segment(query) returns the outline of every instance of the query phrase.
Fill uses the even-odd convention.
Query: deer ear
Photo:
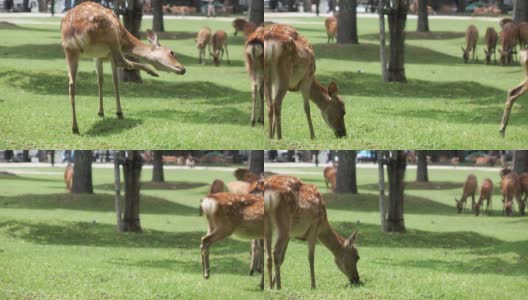
[[[337,84],[334,82],[330,82],[329,86],[328,87],[328,91],[329,95],[333,98],[333,97],[337,96],[337,90],[338,92]]]
[[[155,46],[160,46],[157,35],[155,32],[149,29],[146,30],[147,38],[152,45]]]
[[[345,247],[352,247],[352,246],[356,239],[358,234],[357,231],[353,232],[345,241]]]

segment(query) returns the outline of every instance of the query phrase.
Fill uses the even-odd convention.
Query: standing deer
[[[467,63],[469,59],[470,53],[471,51],[472,55],[472,60],[478,62],[478,55],[476,58],[476,47],[478,39],[478,34],[479,36],[478,30],[475,25],[470,25],[467,29],[465,34],[466,48],[462,47],[463,55],[464,62]]]
[[[224,50],[227,56],[227,63],[230,64],[228,51],[227,48],[227,36],[226,32],[222,30],[219,30],[214,33],[212,37],[211,36],[212,54],[210,51],[210,55],[213,57],[213,61],[216,66],[220,66],[219,65],[223,57],[224,52]]]
[[[516,51],[516,47],[519,37],[519,31],[518,26],[511,22],[508,22],[503,25],[503,28],[500,34],[501,44],[501,49],[498,50],[501,55],[501,65],[511,65],[513,62],[513,58]]]
[[[210,51],[210,47],[209,43],[211,38],[211,29],[208,27],[204,27],[198,32],[196,40],[196,46],[199,51],[199,64],[205,63],[205,50],[209,45],[209,53]]]
[[[207,196],[201,201],[200,210],[206,216],[208,223],[208,233],[201,240],[201,250],[203,273],[203,278],[208,279],[210,275],[209,253],[209,249],[213,243],[224,239],[233,234],[243,238],[252,240],[259,239],[263,239],[264,233],[264,223],[263,225],[264,208],[262,195],[223,193],[215,193]],[[264,286],[264,272],[262,273],[260,286],[262,290]]]
[[[328,39],[328,43],[330,43],[334,41],[337,33],[337,20],[334,16],[330,16],[325,19],[325,27]]]
[[[507,98],[503,115],[500,126],[500,131],[499,129],[500,134],[504,137],[505,133],[508,123],[510,115],[511,110],[514,103],[517,99],[528,91],[528,50],[522,50],[520,53],[520,62],[524,68],[525,74],[524,76],[525,78],[523,82],[509,91]]]
[[[251,126],[255,126],[257,110],[257,102],[259,108],[258,123],[264,124],[264,39],[263,41],[264,28],[260,27],[249,36],[246,42],[244,52],[246,67],[248,73],[251,81],[252,95],[253,106],[251,118]]]
[[[339,97],[336,83],[331,82],[327,88],[323,86],[314,78],[315,68],[315,58],[313,50],[308,41],[293,28],[287,25],[273,24],[266,27],[264,33],[264,85],[268,111],[268,138],[273,138],[276,132],[278,140],[282,138],[281,115],[282,101],[288,90],[301,92],[304,102],[304,111],[307,118],[311,139],[315,138],[310,112],[310,100],[315,103],[320,110],[325,121],[334,131],[337,138],[346,136],[346,131],[344,119],[345,113],[345,104]]]
[[[475,209],[475,196],[477,189],[477,179],[475,175],[471,174],[467,177],[467,178],[464,184],[462,197],[461,197],[459,201],[456,197],[455,199],[457,211],[459,213],[463,213],[464,209],[465,211],[467,197],[471,196],[472,198],[472,203],[471,208],[473,213]]]
[[[69,162],[68,161],[64,174],[64,178],[66,186],[68,192],[71,192],[72,190],[73,176],[74,169],[71,163]]]
[[[518,27],[519,39],[519,43],[521,50],[526,48],[528,45],[528,22],[522,22],[517,25]]]
[[[275,175],[264,180],[264,206],[265,212],[264,225],[265,229],[264,236],[267,259],[267,270],[271,290],[276,283],[277,289],[281,289],[281,266],[285,258],[286,251],[290,237],[307,241],[308,247],[308,254],[310,269],[311,287],[315,288],[314,256],[315,246],[318,239],[333,253],[336,265],[351,283],[358,283],[360,278],[357,268],[359,257],[357,249],[353,244],[357,236],[357,231],[346,239],[336,233],[329,223],[327,218],[326,207],[322,196],[314,185],[306,184],[293,176]],[[273,259],[271,254],[273,230],[278,235],[273,250]],[[274,263],[275,269],[275,276],[272,280],[272,269]]]
[[[247,20],[240,18],[236,18],[232,23],[232,24],[235,30],[234,35],[236,37],[238,32],[242,32],[244,31],[244,27],[248,22]]]
[[[480,209],[483,204],[484,200],[486,200],[486,213],[489,215],[493,214],[492,213],[492,203],[493,185],[492,181],[488,178],[486,178],[483,182],[481,186],[479,201],[476,203],[475,208],[475,214],[477,217],[480,213]]]
[[[528,173],[521,173],[519,176],[521,191],[522,200],[525,204],[526,205],[528,197]]]
[[[126,30],[113,11],[93,2],[84,2],[67,12],[62,19],[61,28],[62,46],[66,56],[69,78],[69,92],[73,115],[72,130],[73,134],[79,134],[75,109],[75,86],[79,60],[81,56],[94,58],[97,77],[99,96],[99,116],[104,116],[102,87],[103,83],[103,69],[102,64],[104,59],[110,59],[112,67],[112,73],[117,110],[116,114],[119,119],[123,118],[120,101],[118,85],[117,67],[128,69],[142,70],[153,76],[158,76],[156,70],[184,75],[186,70],[183,65],[177,61],[174,52],[167,48],[160,46],[156,33],[147,29],[147,38],[152,45],[144,44]],[[143,59],[150,64],[137,63],[127,59],[124,55],[129,55]]]
[[[501,171],[501,192],[503,196],[502,203],[503,201],[503,215],[508,216],[513,216],[514,207],[513,198],[515,198],[518,203],[520,214],[524,216],[524,211],[525,207],[524,203],[521,198],[521,187],[519,177],[517,173],[507,169]]]
[[[491,55],[494,55],[495,65],[497,61],[496,58],[496,47],[498,40],[498,35],[496,31],[493,27],[488,27],[485,34],[486,49],[484,49],[486,60],[486,64],[490,64],[491,62]]]
[[[328,189],[331,189],[333,191],[335,191],[336,185],[336,180],[337,168],[334,166],[329,166],[324,168],[323,173],[325,179],[325,183],[328,191]]]

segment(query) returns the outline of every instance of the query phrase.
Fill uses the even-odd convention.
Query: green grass
[[[206,221],[197,215],[197,205],[213,178],[231,179],[230,171],[170,170],[165,175],[170,184],[163,188],[146,183],[142,191],[141,214],[142,234],[116,234],[113,207],[111,169],[94,169],[95,195],[73,196],[64,193],[62,169],[40,168],[34,170],[57,173],[53,175],[20,175],[16,177],[0,177],[0,260],[0,298],[146,298],[219,299],[223,298],[332,299],[519,299],[524,297],[528,263],[528,219],[519,217],[508,218],[500,216],[498,171],[474,171],[480,181],[489,176],[495,183],[494,216],[459,215],[455,213],[453,197],[459,196],[463,181],[469,172],[462,170],[430,170],[431,184],[417,184],[412,182],[415,170],[408,170],[405,209],[405,222],[408,232],[404,234],[380,233],[377,200],[377,169],[358,169],[359,195],[337,195],[325,192],[331,224],[344,236],[359,230],[357,245],[361,258],[358,266],[362,282],[360,286],[350,286],[334,264],[332,254],[321,244],[317,246],[315,263],[317,290],[310,290],[306,243],[290,241],[283,267],[283,290],[261,292],[258,287],[259,277],[248,277],[249,243],[232,237],[211,247],[211,278],[205,281],[201,276],[199,242],[206,230]],[[325,193],[321,168],[289,169],[307,182],[315,184]],[[145,169],[142,177],[145,182],[149,181],[152,172]]]

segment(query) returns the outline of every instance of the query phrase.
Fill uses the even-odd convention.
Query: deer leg
[[[68,50],[65,50],[65,53],[67,61],[68,68],[69,82],[69,93],[72,110],[72,134],[79,134],[78,124],[76,119],[75,100],[75,91],[76,77],[78,69],[79,54],[80,53]]]
[[[274,137],[274,130],[273,117],[274,113],[273,108],[273,101],[271,95],[271,88],[270,84],[266,84],[264,87],[265,91],[265,95],[268,112],[268,138],[271,139]]]
[[[280,81],[277,80],[276,85],[275,95],[273,103],[273,110],[274,115],[273,120],[273,131],[275,131],[276,129],[277,134],[277,138],[280,139],[282,138],[281,117],[281,108],[283,99],[287,91],[287,87],[283,85]],[[283,81],[286,82],[288,81]]]
[[[227,63],[230,64],[229,56],[227,44],[225,46],[225,50],[227,58]]]
[[[104,117],[103,101],[103,81],[104,83],[103,74],[103,68],[102,59],[98,58],[94,58],[94,62],[97,78],[98,89],[99,97],[99,108],[98,115],[102,117]]]
[[[268,276],[268,278],[270,289],[273,289],[272,270],[273,261],[272,258],[271,254],[272,242],[272,236],[271,221],[270,216],[265,216],[264,223],[264,242],[266,257],[266,269]],[[262,276],[264,277],[264,271]],[[263,280],[265,278],[262,278],[262,282]],[[263,286],[263,281],[262,283],[262,288]]]
[[[311,288],[314,289],[316,288],[315,278],[314,263],[315,246],[317,241],[317,231],[315,227],[315,226],[311,229],[308,239],[307,237],[308,247],[308,257],[310,268]]]
[[[251,126],[255,126],[256,120],[255,121],[256,109],[257,105],[256,105],[258,89],[257,85],[253,79],[252,81],[252,103],[253,103],[251,119]]]
[[[120,100],[119,87],[119,82],[117,70],[117,65],[114,60],[111,61],[112,75],[113,83],[114,87],[114,91],[116,102],[116,114],[119,120],[124,118],[122,111]]]
[[[257,122],[263,124],[264,124],[264,89],[263,78],[259,79],[258,91],[259,93],[260,110],[259,117]]]
[[[143,64],[131,61],[125,58],[122,53],[120,49],[120,45],[111,45],[111,54],[114,61],[117,66],[126,69],[132,69],[144,71],[150,75],[156,77],[160,77],[155,69],[155,68],[147,64]]]
[[[230,235],[232,232],[224,230],[220,230],[217,228],[209,233],[201,239],[201,247],[200,245],[201,250],[203,265],[203,277],[207,280],[209,277],[210,268],[209,259],[209,249],[211,245],[215,242],[223,239]]]
[[[475,194],[472,194],[472,211],[474,214],[475,210]]]
[[[520,84],[514,88],[509,92],[507,100],[505,106],[505,108],[501,122],[500,129],[500,134],[504,137],[510,114],[513,104],[520,96],[527,92],[528,88],[528,81],[524,81],[524,82]]]
[[[312,122],[310,108],[310,102],[309,104],[310,96],[310,87],[307,82],[304,82],[301,87],[301,90],[304,103],[304,111],[308,122],[310,134],[310,138],[313,140],[315,137],[315,135]]]

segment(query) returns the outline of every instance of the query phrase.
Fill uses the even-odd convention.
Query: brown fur
[[[249,183],[251,183],[259,180],[261,178],[256,174],[247,169],[241,168],[239,168],[235,170],[233,174],[236,179],[242,181]]]
[[[497,158],[492,156],[483,156],[481,157],[477,157],[475,160],[475,165],[478,166],[491,166],[495,165]]]
[[[499,49],[501,64],[504,65],[511,65],[513,62],[513,57],[518,39],[519,34],[518,33],[518,27],[513,23],[509,22],[504,24],[503,29],[501,32],[500,37],[501,45],[501,49]]]
[[[525,49],[528,45],[528,22],[523,22],[516,25],[518,26],[519,40],[519,44],[521,49]]]
[[[264,41],[263,37],[264,33],[264,29],[260,27],[247,38],[245,46],[244,53],[246,69],[249,75],[251,81],[251,85],[253,106],[250,125],[254,126],[256,122],[264,125]],[[258,120],[256,119],[257,111],[257,104],[259,109]]]
[[[462,47],[464,63],[465,62],[466,64],[469,60],[470,53],[472,54],[472,58],[473,62],[478,61],[478,57],[476,57],[476,47],[478,39],[479,33],[477,27],[474,25],[470,25],[467,29],[465,34],[466,48]]]
[[[329,167],[325,167],[323,173],[325,179],[325,183],[328,190],[330,186],[331,191],[335,191],[336,185],[336,180],[337,168],[336,168],[332,166],[327,166]]]
[[[199,63],[205,63],[205,51],[206,47],[210,47],[209,43],[211,39],[211,29],[208,27],[204,27],[198,32],[196,40],[196,46],[199,51]]]
[[[459,213],[463,213],[464,209],[465,211],[467,197],[471,196],[472,198],[472,203],[471,207],[472,211],[474,211],[475,203],[475,193],[476,195],[478,185],[476,176],[472,174],[470,174],[467,178],[464,184],[462,197],[459,200],[455,198],[456,206],[458,214]]]
[[[346,130],[344,122],[345,108],[344,103],[338,95],[337,85],[332,81],[327,88],[323,87],[314,77],[315,71],[315,57],[312,47],[307,40],[303,37],[293,28],[287,25],[274,24],[264,28],[264,84],[268,113],[268,138],[273,138],[276,132],[278,140],[282,138],[281,115],[282,100],[288,91],[300,91],[303,97],[304,109],[307,119],[311,138],[315,139],[315,135],[312,123],[310,109],[310,100],[315,103],[320,110],[326,123],[331,127],[338,138],[346,136]]]
[[[271,289],[276,283],[277,289],[281,289],[281,266],[284,260],[290,237],[304,240],[308,242],[311,287],[315,289],[314,252],[316,243],[318,239],[334,254],[336,263],[340,270],[346,275],[350,282],[359,282],[359,275],[357,270],[358,252],[353,243],[358,234],[354,233],[346,239],[337,234],[328,222],[325,203],[322,196],[314,185],[304,183],[295,177],[283,175],[275,175],[264,180],[265,218],[265,243],[267,258],[267,270]],[[277,238],[273,251],[273,260],[271,256],[272,238],[272,231],[276,232]],[[272,264],[275,264],[274,280],[272,280]]]
[[[501,190],[503,197],[502,201],[503,203],[503,215],[508,216],[512,216],[514,208],[513,199],[514,197],[517,201],[521,215],[524,215],[524,203],[521,198],[521,187],[519,177],[519,175],[515,172],[512,171],[507,173],[502,177],[501,182]]]
[[[219,30],[215,32],[211,38],[211,45],[212,51],[211,55],[213,58],[213,63],[217,66],[219,66],[223,57],[224,52],[226,53],[227,57],[227,61],[228,65],[230,63],[229,58],[229,56],[227,48],[227,36],[226,32],[222,30]]]
[[[486,206],[486,213],[491,216],[492,210],[492,201],[493,189],[493,185],[492,181],[488,178],[486,178],[483,182],[481,186],[479,201],[476,203],[475,208],[475,213],[477,217],[480,213],[480,209],[483,204],[483,202],[485,199],[487,203]]]
[[[211,185],[209,192],[209,194],[213,194],[221,192],[224,192],[226,188],[224,183],[223,181],[219,179],[215,179]]]
[[[66,185],[66,189],[70,192],[72,191],[73,175],[74,170],[72,165],[70,164],[68,164],[65,170],[64,175],[64,180]]]
[[[486,59],[486,64],[490,64],[491,62],[491,56],[493,55],[495,59],[495,64],[496,62],[496,48],[498,40],[498,35],[496,31],[493,27],[488,27],[486,31],[485,36],[486,49],[484,50]]]
[[[257,27],[253,22],[247,22],[244,26],[242,32],[243,30],[244,35],[246,38],[247,39],[256,31]]]
[[[233,26],[235,30],[234,35],[235,37],[238,33],[239,32],[243,32],[244,30],[244,26],[249,23],[248,22],[247,20],[240,18],[236,18],[232,23]]]
[[[333,16],[332,16],[325,18],[325,27],[328,39],[328,43],[332,43],[335,38],[337,34],[337,18]]]

